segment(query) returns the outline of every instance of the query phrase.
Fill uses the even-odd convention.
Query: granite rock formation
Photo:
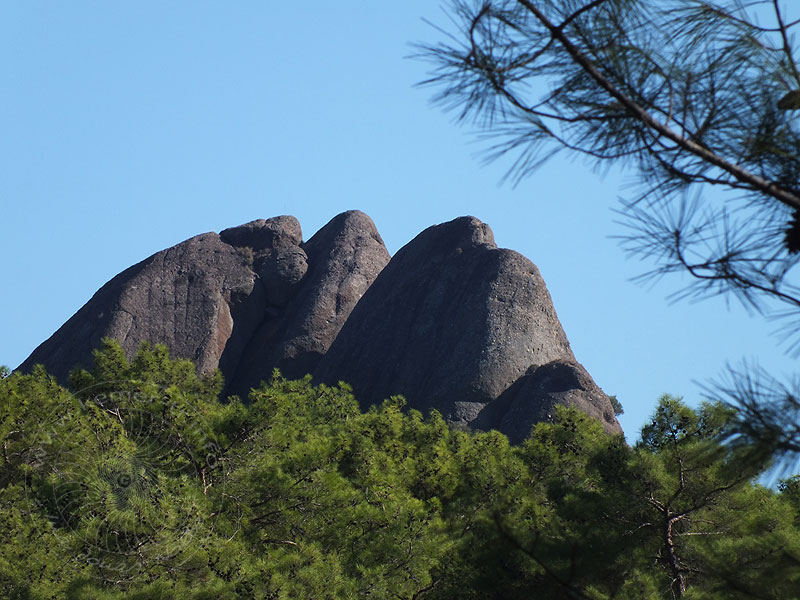
[[[216,368],[227,345],[241,345],[244,332],[234,325],[234,313],[240,320],[252,302],[252,296],[260,296],[255,274],[243,256],[212,232],[194,237],[171,248],[157,253],[124,271],[109,281],[74,315],[52,336],[38,347],[21,366],[20,370],[29,370],[35,363],[43,363],[51,374],[64,382],[70,369],[77,366],[88,367],[92,365],[92,349],[99,347],[101,339],[107,336],[117,339],[129,355],[133,354],[142,341],[166,343],[174,355],[191,359],[202,373]]]
[[[270,377],[273,369],[279,367],[289,376],[299,377],[312,371],[337,334],[352,308],[389,260],[389,255],[371,219],[357,210],[338,215],[305,244],[297,219],[287,216],[255,221],[220,232],[200,235],[154,255],[114,277],[48,340],[41,344],[19,368],[26,371],[39,362],[60,380],[65,381],[71,367],[92,365],[91,352],[105,336],[118,339],[127,353],[132,356],[143,341],[166,344],[174,356],[191,359],[201,373],[220,368],[226,380],[226,392],[246,395],[249,388]]]
[[[613,407],[607,396],[595,382],[583,366],[574,360],[558,360],[538,366],[533,365],[480,414],[471,425],[477,429],[485,430],[496,429],[506,434],[513,443],[519,443],[527,437],[534,423],[553,421],[556,405],[575,406],[600,422],[608,433],[623,433],[616,419]]]
[[[174,356],[191,359],[202,373],[219,367],[226,381],[225,393],[243,396],[278,367],[289,379],[312,373],[316,383],[349,382],[364,407],[398,393],[405,396],[409,406],[425,412],[436,408],[452,425],[504,431],[514,441],[523,440],[534,423],[551,418],[555,405],[574,405],[601,421],[608,432],[621,432],[609,400],[574,357],[537,266],[519,253],[496,247],[490,227],[470,216],[427,228],[391,258],[370,218],[357,210],[339,214],[305,243],[298,220],[289,216],[261,219],[220,232],[200,235],[158,253],[116,276],[19,367],[24,371],[41,362],[62,382],[73,366],[91,366],[91,352],[105,336],[117,338],[130,356],[143,341],[166,344]]]
[[[463,217],[425,230],[396,254],[357,305],[313,375],[316,381],[330,383],[342,380],[352,385],[356,396],[365,406],[397,393],[406,397],[409,406],[425,412],[436,408],[450,423],[487,429],[496,428],[506,433],[520,429],[528,432],[532,424],[543,419],[551,410],[549,400],[560,398],[542,393],[519,395],[510,401],[502,395],[534,366],[567,363],[586,373],[576,362],[537,267],[520,253],[496,247],[490,227],[473,217]],[[610,430],[620,430],[608,400],[587,375],[586,385],[573,387],[569,402],[597,416],[611,409]],[[507,410],[502,415],[489,408],[502,398]],[[595,411],[593,402],[603,406]]]
[[[237,357],[238,367],[226,369],[231,375],[230,392],[246,397],[247,391],[271,374],[272,369],[279,368],[287,378],[298,378],[314,371],[318,363],[327,351],[354,307],[391,258],[372,220],[361,211],[349,211],[334,218],[306,243],[296,246],[307,260],[308,268],[297,292],[288,295],[287,303],[281,307],[268,304],[266,317],[252,330],[247,349]]]

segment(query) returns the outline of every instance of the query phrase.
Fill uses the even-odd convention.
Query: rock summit
[[[312,374],[316,383],[348,382],[364,407],[393,395],[405,395],[409,407],[426,412],[436,408],[452,425],[504,431],[515,442],[523,440],[534,423],[552,418],[555,405],[573,405],[599,420],[608,432],[621,433],[611,402],[573,355],[538,267],[519,253],[497,247],[489,226],[470,216],[427,228],[391,258],[371,218],[359,211],[348,211],[337,216],[305,242],[299,222],[291,215],[262,219],[215,233],[202,234],[157,253],[114,277],[18,368],[26,372],[39,362],[63,382],[72,368],[92,365],[92,351],[105,336],[117,339],[130,357],[142,342],[166,343],[173,356],[191,359],[202,374],[220,368],[226,382],[225,394],[246,397],[249,390],[268,378],[276,367],[290,379]]]

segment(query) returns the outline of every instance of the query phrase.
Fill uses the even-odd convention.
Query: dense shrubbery
[[[404,412],[397,397],[363,414],[346,386],[333,388],[276,377],[251,394],[250,403],[219,402],[220,377],[198,378],[190,362],[170,359],[165,348],[143,348],[130,364],[117,344],[109,343],[96,356],[96,369],[74,373],[67,391],[41,370],[0,378],[0,596],[12,598],[522,598],[798,598],[800,578],[800,481],[792,479],[775,492],[751,483],[758,473],[736,444],[725,443],[730,413],[715,404],[693,410],[666,396],[634,448],[604,433],[598,424],[575,410],[560,410],[555,423],[537,425],[526,443],[512,448],[503,434],[452,431],[437,413],[425,418],[415,410]]]

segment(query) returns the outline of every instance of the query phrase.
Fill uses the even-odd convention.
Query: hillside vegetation
[[[347,386],[313,386],[308,379],[289,382],[278,374],[252,392],[248,402],[220,401],[221,377],[198,378],[192,362],[170,359],[167,348],[144,346],[130,363],[117,343],[109,342],[95,354],[95,370],[73,372],[68,390],[39,368],[29,375],[5,373],[0,382],[0,597],[24,599],[67,598],[291,598],[546,599],[797,598],[800,587],[800,478],[788,479],[775,491],[752,482],[769,465],[729,436],[730,409],[709,403],[695,410],[666,395],[633,447],[578,410],[559,408],[552,423],[537,424],[525,442],[513,447],[503,435],[450,429],[439,414],[403,410],[403,399],[393,397],[363,413]]]

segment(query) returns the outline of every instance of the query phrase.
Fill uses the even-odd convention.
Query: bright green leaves
[[[143,347],[132,362],[110,341],[97,355],[97,369],[72,374],[72,393],[57,385],[43,370],[0,378],[0,595],[21,598],[259,598],[580,599],[790,598],[800,584],[800,484],[792,478],[776,493],[750,483],[757,470],[740,445],[728,443],[731,412],[711,403],[692,410],[676,398],[665,397],[634,448],[576,409],[559,408],[552,423],[537,424],[524,444],[513,448],[503,434],[452,431],[437,412],[425,417],[395,397],[362,413],[348,386],[312,386],[310,380],[288,381],[278,375],[252,393],[248,404],[218,401],[219,377],[198,378],[189,362],[170,359],[164,347]]]
[[[350,594],[374,598],[410,597],[431,582],[431,571],[450,547],[441,516],[441,503],[432,493],[450,467],[445,460],[432,469],[431,453],[446,458],[445,443],[450,434],[440,418],[425,423],[417,415],[405,416],[400,410],[401,403],[394,400],[363,414],[347,388],[312,387],[308,381],[287,381],[276,375],[269,385],[253,392],[240,427],[242,436],[222,459],[228,471],[223,512],[230,528],[238,530],[251,556],[258,556],[275,584],[290,556],[305,557],[311,570],[330,573],[320,581],[335,580]],[[288,597],[318,597],[312,588]],[[411,441],[425,439],[430,445],[416,446]]]
[[[799,553],[790,507],[772,493],[751,483],[760,470],[743,452],[739,445],[728,443],[733,412],[719,404],[704,404],[697,410],[690,409],[678,399],[664,396],[652,421],[643,429],[642,438],[636,449],[634,494],[646,501],[647,508],[639,517],[650,532],[658,562],[669,580],[670,589],[676,596],[717,597],[712,594],[726,592],[736,598],[746,598],[757,592],[761,598],[784,598],[787,587],[774,585],[767,574],[781,571],[780,581],[797,581],[800,571],[779,558],[784,551]]]

